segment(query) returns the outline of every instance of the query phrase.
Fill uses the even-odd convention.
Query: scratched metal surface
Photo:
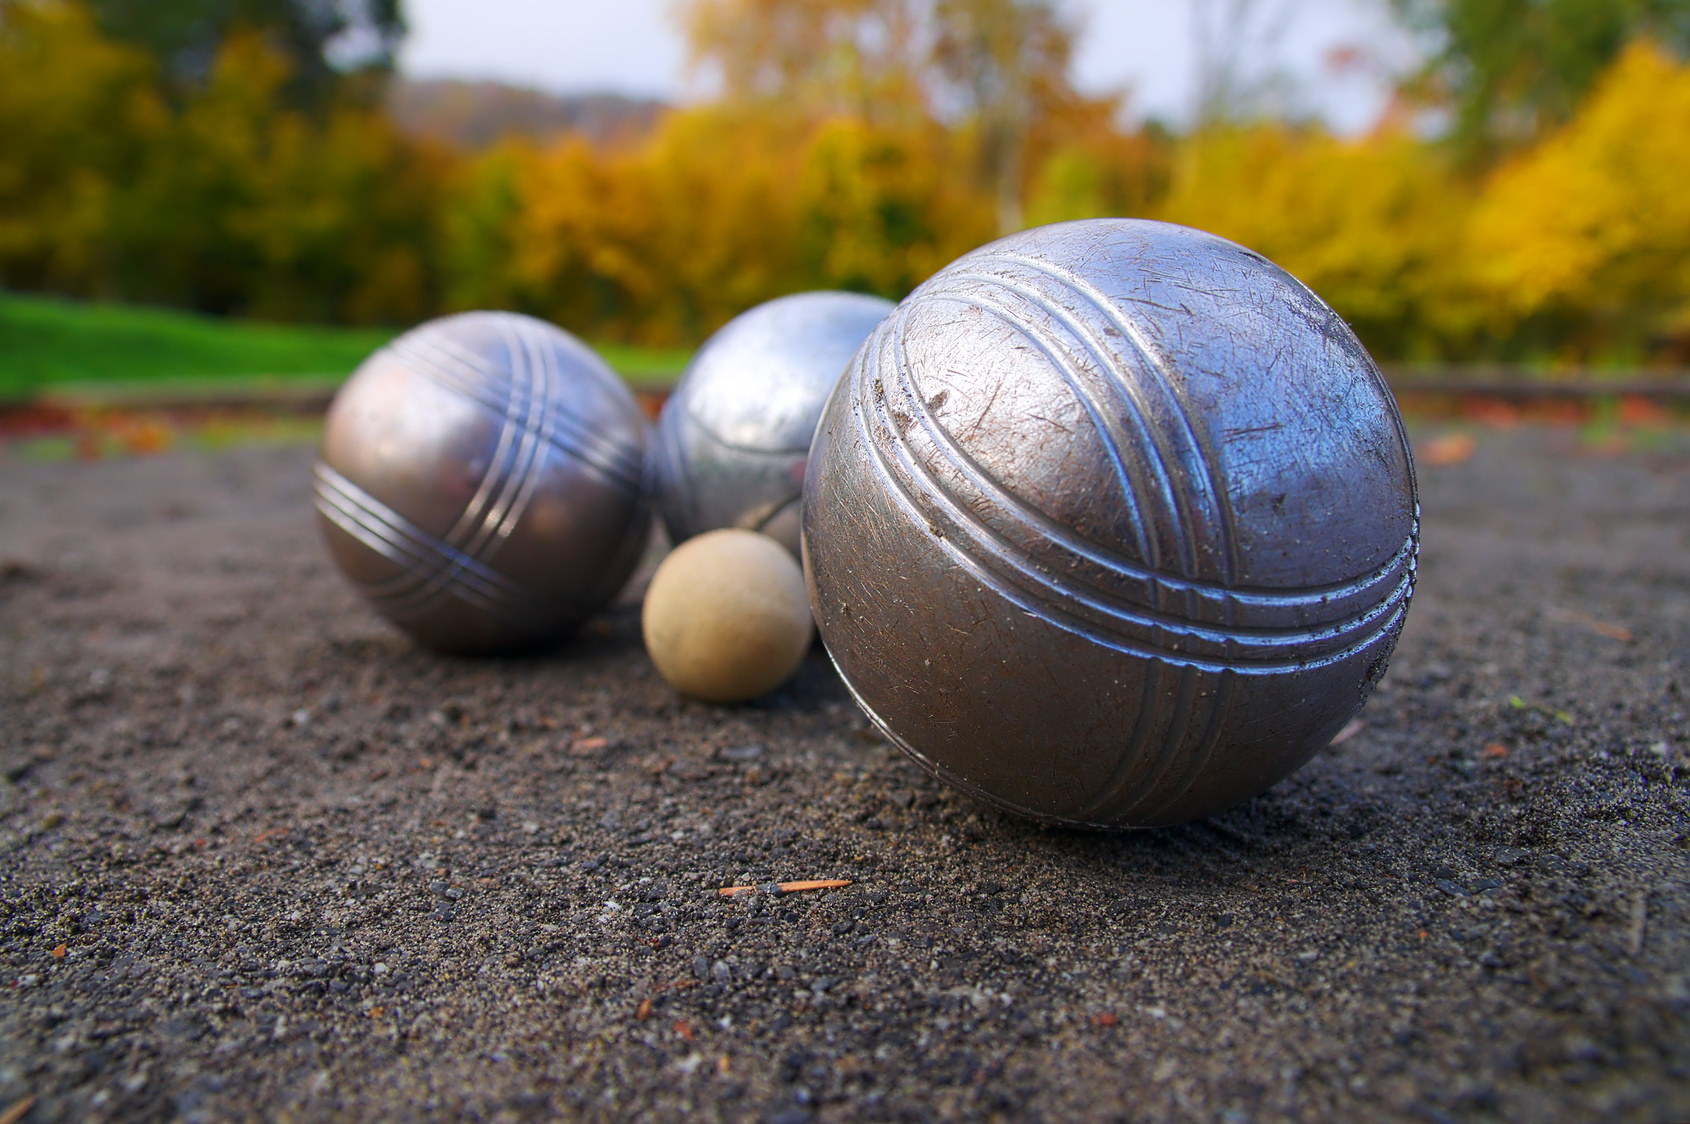
[[[718,331],[698,351],[663,408],[647,461],[651,493],[674,543],[712,529],[736,527],[769,533],[797,555],[799,548],[799,509],[809,448],[826,398],[862,342],[895,306],[881,298],[845,292],[810,292],[779,298],[745,312]]]
[[[506,313],[468,313],[431,322],[395,340],[360,366],[329,407],[315,483],[316,505],[331,552],[343,571],[372,606],[428,646],[448,652],[507,652],[555,643],[615,595],[630,574],[645,543],[652,518],[640,490],[646,426],[629,389],[591,350],[566,332],[532,318]]]
[[[1419,533],[1414,473],[1401,418],[1377,368],[1348,327],[1305,287],[1258,255],[1210,235],[1159,222],[1098,220],[1027,231],[967,255],[918,288],[861,349],[819,427],[805,494],[805,552],[819,632],[859,703],[904,750],[947,781],[1017,812],[1055,821],[1100,826],[1151,826],[1197,818],[1252,796],[1300,765],[1354,715],[1386,668],[1412,594]]]

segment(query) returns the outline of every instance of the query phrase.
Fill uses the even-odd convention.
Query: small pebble
[[[723,749],[719,755],[722,759],[734,761],[750,761],[760,756],[763,751],[763,746],[754,744]]]

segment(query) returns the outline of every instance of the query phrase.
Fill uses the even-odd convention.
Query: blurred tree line
[[[1052,0],[694,0],[676,5],[698,67],[713,75],[719,98],[663,115],[651,132],[620,143],[510,141],[472,153],[401,133],[380,97],[404,24],[397,0],[0,0],[0,286],[154,302],[276,319],[405,323],[448,309],[492,306],[532,311],[594,338],[692,343],[747,306],[792,290],[839,287],[899,297],[953,257],[1010,229],[1072,218],[1137,214],[1200,226],[1254,247],[1302,278],[1347,317],[1381,358],[1625,363],[1690,360],[1690,65],[1690,0],[1383,0],[1426,38],[1426,60],[1373,133],[1346,140],[1309,123],[1256,118],[1234,104],[1181,136],[1154,125],[1127,127],[1121,99],[1083,95],[1069,81],[1075,29]]]

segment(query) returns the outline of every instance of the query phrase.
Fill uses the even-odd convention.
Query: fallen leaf
[[[683,1040],[690,1041],[693,1039],[694,1035],[693,1029],[685,1019],[676,1021],[673,1028],[676,1034],[680,1036]]]
[[[1429,441],[1418,453],[1417,459],[1424,465],[1440,467],[1451,466],[1462,463],[1471,458],[1477,448],[1477,440],[1470,434],[1454,432]]]
[[[1118,1021],[1117,1016],[1112,1013],[1103,1013],[1094,1017],[1093,1021],[1096,1026],[1103,1027],[1111,1027],[1117,1025]]]
[[[51,956],[58,959],[63,959],[67,953],[67,946],[64,942],[51,950]]]
[[[1504,758],[1508,756],[1509,751],[1507,747],[1500,743],[1494,742],[1486,744],[1482,752],[1482,756],[1488,758]]]
[[[636,1018],[643,1020],[650,1018],[652,1011],[652,1003],[650,998],[644,998],[636,1011]]]

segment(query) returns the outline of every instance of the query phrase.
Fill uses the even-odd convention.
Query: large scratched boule
[[[713,529],[732,528],[761,531],[798,554],[799,507],[808,452],[824,402],[856,350],[895,305],[879,298],[846,292],[809,292],[778,298],[747,311],[725,325],[700,348],[663,408],[649,454],[650,491],[674,543]]]
[[[1387,666],[1413,589],[1418,547],[1417,489],[1401,418],[1379,371],[1348,327],[1308,289],[1259,255],[1203,232],[1143,220],[1094,220],[1025,231],[964,256],[917,289],[867,342],[831,398],[815,440],[804,500],[804,563],[820,636],[857,699],[892,740],[941,778],[1011,810],[1050,821],[1104,827],[1164,825],[1210,814],[1258,793],[1302,764],[1354,715]]]
[[[639,558],[652,520],[640,489],[646,425],[629,390],[601,359],[575,337],[540,320],[508,313],[478,312],[437,319],[400,337],[367,359],[336,396],[328,415],[315,482],[316,506],[336,564],[378,611],[432,649],[464,653],[514,651],[557,642],[619,590]]]

